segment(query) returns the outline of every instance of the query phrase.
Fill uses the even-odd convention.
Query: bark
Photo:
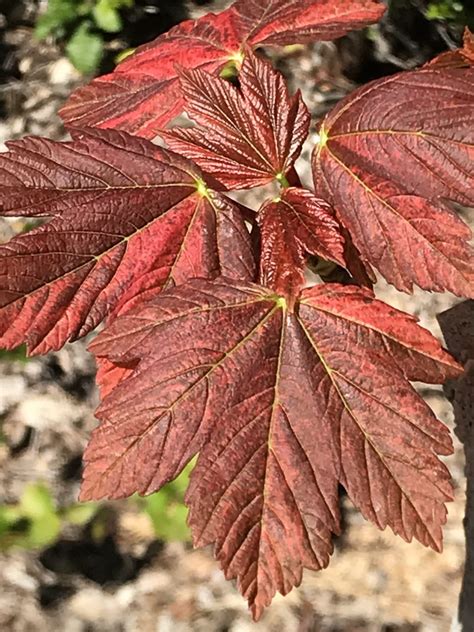
[[[466,509],[464,523],[466,546],[466,559],[463,580],[460,597],[458,618],[463,632],[473,632],[474,628],[474,299],[459,304],[439,315],[438,320],[444,335],[447,347],[454,357],[465,366],[465,372],[455,383],[448,383],[445,388],[447,396],[453,403],[457,435],[464,445],[465,459],[465,470],[467,482],[466,491]]]

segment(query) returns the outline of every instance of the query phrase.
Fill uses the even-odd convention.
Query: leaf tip
[[[261,605],[254,603],[256,602],[250,603],[249,601],[249,607],[252,618],[255,623],[256,623],[260,620],[263,613],[264,609]]]
[[[94,495],[89,488],[84,485],[84,480],[81,486],[81,489],[79,490],[78,499],[79,502],[89,502],[94,500],[98,500],[98,498],[94,496]]]

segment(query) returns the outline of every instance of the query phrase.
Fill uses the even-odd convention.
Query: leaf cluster
[[[441,383],[460,374],[461,367],[415,319],[378,300],[374,291],[376,272],[401,291],[411,293],[414,286],[474,298],[474,260],[469,229],[456,212],[457,205],[474,206],[474,47],[468,30],[462,48],[442,55],[426,66],[371,82],[345,97],[314,127],[300,93],[290,94],[284,79],[259,52],[261,48],[335,38],[381,19],[385,7],[377,0],[238,0],[225,11],[181,24],[138,50],[114,71],[75,92],[61,112],[72,138],[64,144],[34,137],[7,144],[9,151],[0,155],[0,209],[4,215],[48,218],[42,225],[0,247],[0,344],[10,349],[26,342],[29,353],[44,353],[106,325],[89,347],[97,359],[101,403],[96,413],[100,422],[86,450],[81,499],[88,500],[151,494],[176,478],[197,457],[185,497],[194,545],[211,545],[228,579],[235,578],[257,620],[278,590],[285,594],[301,581],[303,568],[322,569],[330,562],[333,535],[341,532],[338,491],[341,484],[362,515],[379,527],[439,550],[453,485],[440,457],[452,453],[451,435],[415,390],[411,382]],[[312,154],[313,187],[303,187],[295,163],[311,129],[315,141]],[[268,198],[253,210],[235,201],[234,190],[266,186]],[[191,125],[173,126],[173,118],[185,109]],[[150,515],[163,517],[161,506],[150,503]],[[318,280],[307,283],[309,265]],[[158,134],[166,147],[150,142]]]
[[[51,35],[67,42],[65,50],[68,57],[77,70],[86,74],[93,74],[97,69],[104,54],[104,34],[112,34],[119,33],[123,27],[121,11],[133,7],[134,0],[49,0],[45,13],[40,16],[37,22],[35,32],[37,38],[41,40]]]

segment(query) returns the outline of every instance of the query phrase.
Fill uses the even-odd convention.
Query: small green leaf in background
[[[93,73],[99,65],[103,54],[103,40],[101,36],[91,30],[91,24],[85,21],[75,30],[66,47],[66,52],[72,64],[81,72],[87,74]]]
[[[127,48],[122,51],[116,55],[114,60],[116,65],[120,63],[125,59],[130,56],[135,52],[136,48]]]
[[[0,349],[0,361],[8,362],[9,361],[13,362],[14,361],[26,362],[31,358],[28,358],[26,350],[26,345],[22,345],[11,350]]]
[[[455,20],[461,18],[464,11],[463,3],[454,0],[440,0],[429,3],[425,14],[428,19],[433,20]]]
[[[21,497],[19,507],[23,515],[33,520],[44,515],[55,512],[55,506],[51,495],[47,487],[41,483],[31,483],[26,486]]]
[[[14,506],[4,505],[0,505],[0,542],[3,535],[7,533],[14,528],[14,525],[20,521],[22,517],[22,515],[18,508]]]
[[[121,17],[119,11],[123,8],[130,8],[134,5],[134,0],[97,0],[92,12],[95,22],[98,28],[106,32],[113,33],[119,32],[123,26]]]
[[[104,37],[106,33],[120,33],[123,28],[123,21],[120,13],[122,9],[133,7],[135,0],[49,0],[45,13],[38,18],[35,30],[35,36],[40,40],[52,35],[61,40],[66,41],[66,53],[75,68],[85,74],[91,74],[97,71],[104,53]]]
[[[54,543],[57,539],[60,533],[61,527],[61,522],[58,516],[54,513],[48,513],[32,521],[26,540],[26,545],[30,548],[40,548],[48,546]]]
[[[63,513],[63,518],[70,524],[81,526],[89,523],[96,514],[99,508],[98,503],[92,502],[86,503],[76,503],[65,509]]]
[[[58,537],[61,529],[61,520],[57,514],[55,505],[48,489],[41,483],[31,483],[25,488],[18,505],[6,505],[0,506],[0,549],[5,550],[12,547],[35,548],[51,545]]]
[[[97,26],[104,31],[112,33],[119,32],[122,28],[122,21],[118,10],[115,8],[113,0],[99,0],[98,4],[93,9],[93,16]]]
[[[0,505],[0,551],[11,549],[11,547],[29,549],[43,548],[53,544],[60,536],[63,523],[78,526],[86,525],[94,518],[101,507],[99,503],[75,503],[63,509],[58,509],[48,488],[42,482],[28,484],[25,488],[18,504],[13,505]]]
[[[186,522],[187,514],[188,510],[184,504],[184,495],[189,482],[189,476],[193,465],[189,465],[181,474],[177,479],[166,485],[158,492],[149,496],[144,499],[144,508],[151,520],[157,537],[166,541],[188,541],[190,537],[189,529]]]
[[[33,548],[46,546],[54,542],[59,535],[61,527],[61,522],[56,512],[56,508],[51,494],[46,486],[41,483],[30,483],[25,489],[20,499],[19,508],[25,518],[30,521],[30,526],[26,538],[26,545]]]
[[[75,20],[77,16],[77,2],[74,0],[49,0],[46,12],[38,18],[35,30],[35,34],[38,39],[44,39],[52,33],[61,37],[64,33],[64,27]]]

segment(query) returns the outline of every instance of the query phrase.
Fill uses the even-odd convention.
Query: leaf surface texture
[[[82,499],[126,496],[134,492],[150,493],[177,475],[195,454],[199,454],[186,499],[190,509],[190,521],[195,545],[215,544],[215,553],[228,578],[236,578],[257,619],[277,590],[284,594],[300,583],[303,567],[318,569],[327,566],[332,549],[331,534],[340,532],[337,487],[343,483],[355,505],[380,528],[388,526],[407,540],[414,538],[438,550],[441,545],[441,528],[446,516],[444,504],[452,495],[448,471],[435,455],[452,452],[450,434],[410,385],[406,378],[437,382],[459,373],[459,368],[434,338],[411,318],[375,299],[369,290],[332,284],[304,290],[292,313],[270,290],[221,278],[214,281],[195,280],[166,291],[143,307],[117,318],[91,345],[95,355],[120,363],[139,361],[134,371],[102,404],[97,412],[102,424],[95,430],[86,454]]]
[[[289,44],[304,41],[333,39],[353,30],[378,21],[385,10],[383,4],[376,0],[253,0],[241,0],[217,15],[209,14],[197,20],[187,20],[149,44],[139,47],[133,55],[121,63],[113,73],[106,75],[75,91],[60,113],[66,123],[73,127],[93,126],[119,128],[141,136],[151,138],[183,109],[183,99],[179,88],[177,67],[217,72],[229,62],[238,58],[246,41],[253,46]]]
[[[222,273],[244,279],[253,277],[254,264],[248,232],[238,205],[216,193],[203,198],[196,188],[201,174],[191,163],[146,141],[119,132],[94,130],[67,144],[34,138],[10,144],[10,153],[0,155],[0,168],[6,185],[0,190],[0,209],[5,208],[6,214],[33,216],[51,216],[51,221],[0,246],[0,345],[11,348],[26,341],[30,352],[43,353],[86,334],[108,316],[123,312],[163,288],[193,277],[211,277]]]
[[[299,94],[290,98],[284,77],[268,63],[255,56],[249,49],[245,57],[239,76],[239,89],[226,81],[199,70],[183,71],[181,82],[188,115],[200,125],[194,128],[174,128],[164,136],[170,148],[197,163],[201,168],[219,181],[225,189],[244,188],[262,185],[286,175],[298,156],[309,129],[310,115]]]
[[[321,140],[313,154],[313,170],[317,194],[329,201],[364,259],[380,271],[384,277],[398,289],[410,292],[415,284],[426,290],[439,291],[448,290],[460,296],[474,296],[474,256],[468,242],[472,236],[469,228],[447,204],[447,200],[471,207],[474,203],[474,69],[426,69],[388,77],[364,86],[339,103],[323,122],[320,133]]]

